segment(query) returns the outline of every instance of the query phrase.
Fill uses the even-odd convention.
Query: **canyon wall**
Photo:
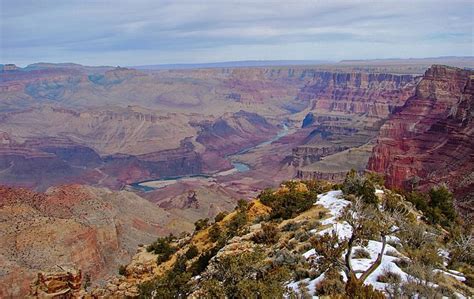
[[[319,71],[321,72],[314,72],[312,77],[298,95],[298,99],[309,102],[308,112],[302,122],[301,126],[306,135],[293,150],[291,157],[287,158],[288,164],[297,168],[296,177],[304,179],[315,178],[339,181],[347,171],[354,167],[359,170],[366,167],[367,160],[361,158],[356,160],[362,164],[353,164],[348,155],[337,155],[337,161],[332,159],[333,167],[339,171],[331,171],[327,165],[322,161],[325,157],[333,155],[351,148],[356,148],[368,143],[376,137],[379,129],[385,120],[413,94],[419,78],[412,75],[401,75],[377,73],[352,73]]]
[[[416,89],[416,94],[407,101],[381,128],[379,136],[368,165],[368,169],[385,174],[387,184],[391,187],[412,187],[418,185],[423,188],[444,182],[453,190],[460,203],[467,202],[472,202],[474,187],[473,173],[474,169],[474,126],[473,122],[474,108],[474,72],[457,68],[435,65],[428,69]]]

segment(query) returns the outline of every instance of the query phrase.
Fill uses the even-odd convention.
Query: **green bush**
[[[445,227],[452,227],[456,222],[458,217],[453,202],[453,195],[445,186],[432,188],[428,193],[415,192],[415,191],[408,193],[406,197],[408,201],[412,202],[418,210],[422,211],[425,216],[427,221],[432,224],[439,224]]]
[[[157,263],[161,263],[167,261],[171,256],[173,254],[177,251],[176,247],[171,245],[171,241],[174,240],[172,236],[168,237],[159,238],[154,242],[147,247],[147,252],[152,252],[158,255],[157,262]]]
[[[214,242],[218,241],[221,236],[222,232],[220,225],[219,225],[215,223],[215,224],[212,225],[209,230],[209,237],[212,242]]]
[[[247,210],[249,206],[249,205],[248,201],[247,201],[243,199],[239,199],[237,203],[236,210],[241,211],[247,211]]]
[[[245,211],[241,211],[239,210],[235,215],[227,224],[228,233],[230,236],[234,236],[238,234],[239,230],[245,226],[247,224],[248,220],[247,214]]]
[[[199,253],[199,251],[197,247],[193,244],[193,246],[192,244],[186,252],[185,255],[187,259],[192,259],[198,255]]]
[[[279,267],[270,269],[266,266],[264,253],[260,251],[254,251],[252,252],[245,252],[235,255],[228,255],[221,257],[215,268],[211,278],[214,282],[211,289],[207,289],[208,286],[203,285],[203,292],[207,295],[204,297],[211,297],[217,288],[224,291],[223,295],[229,298],[282,298],[285,292],[284,284],[290,277],[289,272],[284,268]]]
[[[269,189],[263,191],[258,197],[263,204],[271,208],[270,219],[287,219],[292,218],[312,207],[315,201],[317,193],[309,191],[298,191],[293,183],[286,186],[290,189],[286,192],[274,192]]]
[[[203,218],[205,219],[200,219],[198,220],[194,223],[195,227],[195,231],[199,231],[204,229],[208,227],[209,225],[209,218]]]
[[[374,205],[378,204],[378,198],[375,194],[375,190],[374,183],[370,180],[365,177],[361,176],[353,169],[349,172],[348,172],[342,185],[342,190],[345,195],[349,195],[351,194],[361,198],[365,203],[370,204],[374,204]]]
[[[216,223],[222,221],[228,214],[228,213],[224,211],[225,212],[221,212],[216,215],[214,219],[214,220]]]
[[[189,283],[192,274],[186,271],[186,258],[183,256],[179,256],[173,268],[160,277],[151,281],[140,284],[139,287],[140,298],[186,298],[192,289]]]

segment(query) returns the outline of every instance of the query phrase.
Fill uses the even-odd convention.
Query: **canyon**
[[[472,213],[474,149],[472,120],[473,110],[473,77],[474,60],[462,60],[466,69],[439,65],[428,67],[425,63],[377,62],[362,64],[356,62],[311,66],[276,66],[157,70],[116,67],[90,67],[73,64],[36,64],[23,68],[9,68],[0,73],[0,186],[0,214],[2,221],[0,256],[3,265],[0,286],[13,285],[3,296],[25,295],[31,281],[38,271],[72,265],[91,276],[93,284],[99,284],[133,256],[138,245],[170,233],[191,232],[197,219],[212,218],[220,212],[232,210],[239,199],[254,199],[260,191],[289,179],[342,181],[349,170],[354,169],[360,173],[370,170],[383,174],[388,187],[425,190],[443,182],[454,192],[458,208],[466,214]],[[144,181],[166,182],[139,188]],[[234,165],[241,165],[245,171],[240,171]]]

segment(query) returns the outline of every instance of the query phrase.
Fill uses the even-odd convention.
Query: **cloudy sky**
[[[473,56],[474,1],[440,0],[351,0],[291,0],[279,1],[173,0],[169,1],[149,0],[94,0],[0,0],[0,63],[15,63],[21,66],[38,61],[57,62],[75,62],[90,65],[131,65],[209,62],[243,60],[325,60],[451,56]]]

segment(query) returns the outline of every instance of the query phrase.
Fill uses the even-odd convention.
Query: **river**
[[[223,176],[232,174],[238,172],[242,173],[251,170],[250,166],[246,164],[239,161],[238,156],[249,152],[254,149],[268,145],[274,142],[287,135],[289,131],[287,124],[282,124],[282,130],[278,132],[275,136],[268,140],[251,147],[245,148],[235,153],[225,156],[230,162],[234,168],[227,170],[223,171],[213,174],[201,174],[177,176],[169,177],[158,179],[142,181],[131,184],[129,185],[134,189],[147,192],[153,190],[162,188],[175,183],[179,181],[188,181],[192,180],[203,179],[210,180],[218,176]]]

